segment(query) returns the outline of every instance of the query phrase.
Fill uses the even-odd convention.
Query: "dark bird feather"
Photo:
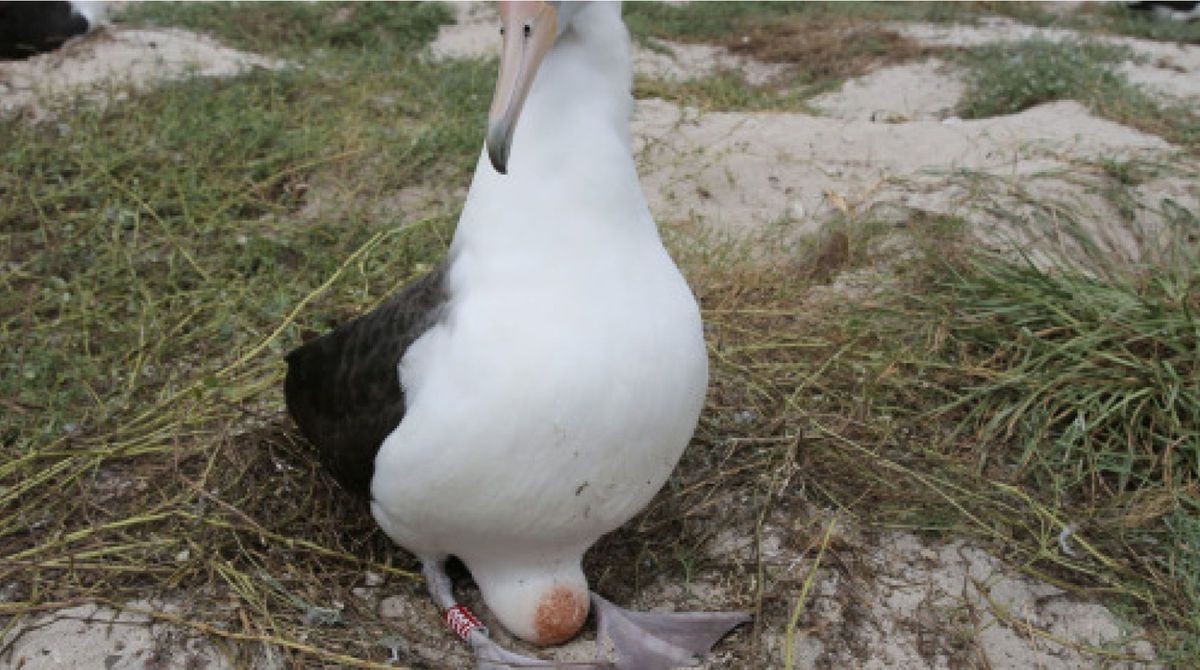
[[[344,488],[357,494],[368,495],[376,455],[383,441],[401,421],[405,412],[405,396],[398,377],[398,364],[409,346],[436,322],[446,299],[444,284],[445,269],[443,265],[405,287],[377,308],[290,352],[286,357],[288,368],[285,384],[285,395],[289,412],[301,432],[315,448],[324,464]]]
[[[0,2],[0,59],[22,59],[44,52],[56,49],[71,37],[85,33],[89,28],[89,21],[74,9],[69,2],[6,2]]]
[[[1127,2],[1126,6],[1133,10],[1151,12],[1166,12],[1168,15],[1175,14],[1183,16],[1195,11],[1200,4],[1195,0],[1149,0],[1151,1]]]

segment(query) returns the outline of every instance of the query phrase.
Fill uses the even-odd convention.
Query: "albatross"
[[[478,619],[456,600],[444,566],[450,556],[460,559],[477,583],[485,604],[506,630],[535,645],[555,645],[574,637],[594,610],[600,636],[610,639],[616,658],[584,666],[655,670],[690,662],[748,616],[742,613],[643,613],[626,611],[590,591],[580,563],[588,547],[642,510],[665,483],[695,430],[708,382],[707,358],[698,303],[662,243],[643,195],[632,156],[629,123],[632,108],[630,43],[617,2],[500,2],[503,49],[484,145],[446,260],[372,311],[289,353],[285,389],[289,413],[336,478],[347,488],[369,494],[372,516],[391,539],[420,558],[428,589],[448,624],[473,648],[480,669],[554,665],[508,651],[492,641]]]

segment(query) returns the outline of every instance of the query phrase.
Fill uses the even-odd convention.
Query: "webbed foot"
[[[513,670],[523,668],[555,668],[560,666],[551,662],[521,655],[507,650],[497,644],[484,634],[472,634],[468,640],[474,651],[477,659],[477,670]]]
[[[696,658],[709,652],[716,642],[735,627],[750,620],[749,614],[738,612],[636,612],[623,609],[592,592],[591,597],[598,626],[598,638],[606,637],[612,642],[617,659],[613,667],[619,670],[666,670],[695,662]]]

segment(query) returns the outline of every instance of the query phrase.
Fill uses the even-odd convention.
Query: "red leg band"
[[[454,606],[446,610],[443,615],[443,619],[452,630],[464,640],[467,640],[471,631],[477,629],[486,631],[485,627],[463,604],[455,604]]]

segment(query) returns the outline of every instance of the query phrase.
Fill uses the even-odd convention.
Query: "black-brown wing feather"
[[[22,59],[44,52],[56,49],[71,37],[85,33],[89,27],[89,21],[73,9],[69,2],[6,2],[0,2],[0,59]]]
[[[443,282],[446,268],[440,267],[405,287],[377,308],[290,352],[286,357],[288,368],[285,384],[285,393],[289,412],[303,434],[316,449],[323,463],[344,487],[355,493],[368,495],[376,455],[383,441],[401,421],[405,412],[405,397],[398,378],[398,365],[408,347],[436,321],[446,298]]]

